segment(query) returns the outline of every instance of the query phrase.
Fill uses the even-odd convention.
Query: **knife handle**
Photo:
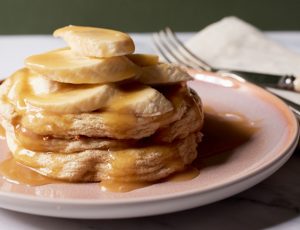
[[[298,92],[300,92],[300,78],[298,77],[294,77],[295,79],[293,81],[294,90]]]
[[[295,76],[291,75],[286,75],[288,76],[282,76],[278,82],[278,87],[284,89],[288,90],[292,90],[300,92],[300,83],[299,81],[297,85],[296,82],[297,84],[297,78]]]
[[[228,71],[241,77],[248,81],[259,85],[266,86],[275,87],[281,89],[293,91],[300,92],[300,78],[292,75],[282,75],[268,74],[252,72],[240,71],[233,70],[235,71]]]

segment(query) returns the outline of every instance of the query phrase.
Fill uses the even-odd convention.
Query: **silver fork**
[[[181,42],[173,31],[167,26],[165,29],[153,34],[153,39],[154,45],[158,52],[167,62],[172,63],[176,63],[190,68],[199,69],[205,71],[216,72],[220,72],[225,73],[238,75],[240,77],[244,78],[237,73],[242,73],[242,71],[235,71],[223,70],[217,69],[211,66],[206,62],[199,57],[195,55]],[[269,90],[263,85],[257,84],[265,89],[285,102],[294,113],[299,120],[300,118],[300,105],[293,102],[274,93]],[[282,88],[290,89],[293,82],[295,78],[292,76],[286,76],[282,78],[281,84]]]

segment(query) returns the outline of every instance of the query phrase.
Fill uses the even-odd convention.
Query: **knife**
[[[283,75],[267,74],[263,73],[251,72],[235,70],[220,70],[217,72],[224,74],[228,73],[229,74],[234,74],[250,82],[263,87],[269,87],[293,91],[300,92],[300,87],[298,86],[297,88],[297,77],[296,77],[292,75]]]

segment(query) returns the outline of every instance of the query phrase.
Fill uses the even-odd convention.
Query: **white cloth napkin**
[[[300,75],[300,55],[286,48],[267,37],[260,30],[236,17],[232,16],[223,19],[206,27],[189,40],[186,44],[187,47],[210,64],[215,67],[258,72],[277,74],[289,74]]]
[[[236,70],[240,70],[283,75],[292,74],[300,77],[300,56],[299,54],[288,49],[268,38],[266,35],[256,28],[248,23],[234,16],[230,16],[223,19],[206,27],[186,42],[186,46],[195,54],[214,67],[230,69]],[[284,93],[279,92],[281,95],[300,103],[300,94]]]

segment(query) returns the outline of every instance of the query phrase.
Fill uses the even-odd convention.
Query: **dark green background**
[[[71,24],[78,25],[87,25],[114,28],[131,32],[140,32],[155,31],[168,25],[179,31],[193,31],[201,29],[206,25],[218,20],[227,15],[236,15],[264,30],[300,30],[300,0],[294,0],[211,0],[154,0],[150,1],[142,0],[0,0],[0,34],[23,34],[38,33],[43,34],[51,33],[54,29],[62,26]]]

